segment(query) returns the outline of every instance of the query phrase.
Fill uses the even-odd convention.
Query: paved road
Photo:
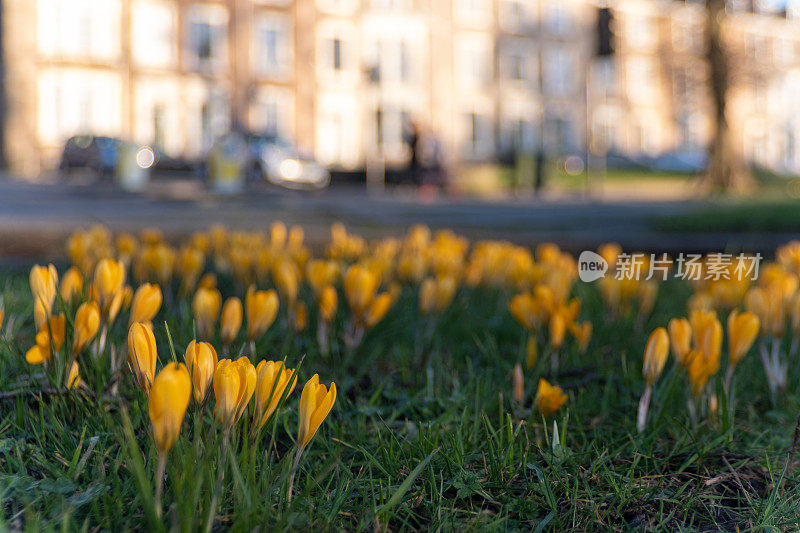
[[[161,227],[168,236],[177,236],[218,223],[239,229],[264,229],[274,220],[304,225],[309,241],[319,243],[327,239],[329,224],[336,220],[344,222],[349,228],[370,238],[403,232],[410,225],[421,222],[436,228],[451,228],[471,238],[500,238],[526,244],[552,240],[574,251],[595,247],[601,242],[616,240],[626,248],[673,252],[709,249],[742,248],[767,251],[790,238],[784,235],[661,234],[652,227],[653,217],[679,214],[698,208],[698,202],[592,200],[581,196],[561,196],[544,200],[518,199],[489,201],[458,198],[426,198],[410,189],[398,189],[379,195],[369,195],[363,188],[341,186],[314,193],[289,191],[257,185],[237,196],[225,197],[209,193],[193,180],[157,180],[143,193],[129,193],[118,190],[112,184],[78,181],[35,184],[0,176],[0,258],[27,257],[57,257],[63,253],[63,238],[76,228],[102,222],[114,230],[136,231],[149,226]]]

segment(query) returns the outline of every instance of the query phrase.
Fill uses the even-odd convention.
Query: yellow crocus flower
[[[535,331],[541,314],[541,306],[538,300],[530,293],[522,293],[514,296],[511,300],[508,307],[513,318],[529,332]]]
[[[318,294],[327,286],[334,284],[339,274],[339,267],[335,261],[323,260],[311,260],[306,267],[306,273],[308,281],[315,293]]]
[[[66,320],[65,315],[61,314],[56,316],[50,316],[48,320],[42,325],[35,338],[36,344],[26,352],[25,357],[27,362],[31,364],[40,364],[52,359],[54,353],[59,351],[64,342],[66,331]]]
[[[255,393],[255,409],[254,418],[258,427],[262,428],[275,411],[282,396],[291,394],[296,384],[296,375],[294,369],[287,369],[281,361],[261,361],[256,368],[257,375]]]
[[[160,309],[162,302],[162,293],[160,287],[156,284],[146,283],[137,288],[133,296],[130,316],[129,325],[135,322],[151,322]]]
[[[378,278],[367,268],[361,265],[357,264],[350,267],[345,274],[344,283],[345,295],[349,306],[353,314],[357,319],[361,319],[366,312],[373,300],[378,287]]]
[[[56,293],[56,289],[58,280],[58,274],[54,265],[50,264],[47,267],[39,265],[32,266],[29,276],[30,286],[34,301],[34,316],[37,330],[41,329],[42,325],[46,322],[51,313]]]
[[[591,322],[586,321],[581,323],[571,323],[569,328],[570,332],[577,341],[578,343],[578,349],[580,353],[585,353],[588,347],[592,335],[593,327]]]
[[[323,322],[328,323],[332,321],[336,314],[338,303],[338,294],[335,288],[331,285],[327,285],[321,290],[318,303],[320,316]]]
[[[82,387],[83,385],[79,370],[79,365],[77,361],[73,361],[70,366],[67,376],[66,385],[67,389],[73,389]]]
[[[314,374],[306,383],[302,391],[299,408],[298,446],[302,450],[307,446],[334,405],[337,393],[336,385],[332,382],[328,390],[324,384],[320,384],[318,375]]]
[[[383,319],[388,312],[393,302],[391,293],[387,292],[383,292],[374,298],[368,308],[364,316],[364,323],[367,328],[372,328]]]
[[[692,328],[690,322],[684,318],[672,318],[668,324],[668,331],[670,339],[670,343],[672,354],[676,361],[681,367],[685,367],[688,363],[687,356],[690,350],[692,337]]]
[[[643,368],[643,375],[647,384],[652,386],[656,381],[663,370],[669,351],[669,337],[665,328],[659,327],[653,331],[648,340],[645,350]]]
[[[295,265],[290,261],[286,259],[278,259],[273,266],[273,277],[276,285],[288,308],[293,309],[297,298],[298,288],[298,278]]]
[[[247,328],[248,340],[253,341],[261,336],[266,332],[276,319],[279,307],[279,299],[276,290],[260,291],[251,286],[247,293],[245,300],[245,305],[247,316]]]
[[[560,313],[556,313],[551,318],[549,323],[550,339],[550,343],[553,348],[557,350],[561,347],[564,341],[566,326],[566,322],[564,316]]]
[[[218,360],[217,352],[211,344],[206,342],[197,342],[192,339],[187,348],[185,354],[185,361],[192,379],[194,399],[197,404],[202,404],[207,394],[209,388],[212,382],[214,373]]]
[[[296,304],[293,325],[294,329],[297,333],[304,331],[307,325],[308,316],[308,312],[306,304],[301,301]]]
[[[95,269],[93,285],[98,305],[103,316],[107,318],[119,311],[122,301],[125,278],[125,269],[123,264],[110,258],[105,258],[100,261]]]
[[[560,387],[552,385],[544,379],[540,378],[538,385],[535,403],[539,411],[546,417],[550,416],[554,413],[565,403],[567,396]]]
[[[538,347],[536,338],[534,336],[530,336],[527,341],[526,346],[526,366],[530,369],[535,368],[538,358]]]
[[[60,288],[60,294],[62,299],[66,302],[70,302],[72,298],[80,294],[83,289],[83,277],[79,269],[73,266],[66,271],[61,281]]]
[[[230,297],[225,302],[222,308],[220,331],[221,336],[224,344],[228,345],[235,341],[241,328],[243,317],[243,308],[241,300],[237,297]]]
[[[141,323],[135,323],[130,326],[128,336],[128,354],[130,365],[136,376],[138,383],[148,394],[155,375],[156,362],[158,357],[155,338],[152,330],[148,325]]]
[[[191,380],[185,366],[181,363],[171,363],[161,370],[153,381],[148,400],[148,410],[153,429],[154,438],[157,448],[161,454],[168,452],[178,438],[180,430],[190,398],[191,390]]]
[[[736,366],[739,362],[749,350],[758,335],[760,324],[758,317],[752,313],[746,312],[738,314],[736,310],[732,310],[727,320],[728,332],[728,352],[729,365]]]
[[[244,411],[254,392],[257,376],[254,368],[247,357],[243,357],[234,361],[227,359],[220,360],[214,372],[213,385],[216,401],[214,412],[217,421],[229,427],[236,422]]]
[[[93,340],[99,330],[100,322],[100,312],[99,307],[95,301],[86,301],[78,309],[75,316],[75,321],[74,340],[72,350],[73,354],[78,354]]]
[[[215,324],[219,315],[220,311],[222,297],[219,291],[215,289],[200,287],[195,294],[192,304],[193,313],[195,320],[199,338],[208,339],[213,335]]]

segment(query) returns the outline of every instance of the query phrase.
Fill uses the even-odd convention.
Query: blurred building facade
[[[703,3],[668,0],[618,0],[606,3],[614,12],[615,55],[595,61],[598,3],[583,0],[8,0],[2,4],[5,99],[3,116],[5,153],[12,170],[32,175],[55,164],[66,137],[81,133],[104,134],[156,145],[168,154],[200,157],[216,136],[235,126],[272,133],[290,139],[328,165],[359,169],[373,156],[399,165],[409,156],[403,133],[411,123],[436,136],[450,161],[478,161],[543,150],[549,155],[584,154],[588,143],[595,152],[611,151],[631,156],[702,152],[713,130],[707,87]],[[800,10],[789,4],[779,13],[751,2],[733,8],[724,30],[735,68],[729,115],[749,160],[776,171],[800,173]]]

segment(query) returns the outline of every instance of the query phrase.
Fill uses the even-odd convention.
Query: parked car
[[[264,179],[273,184],[292,189],[321,189],[327,187],[330,182],[330,174],[328,170],[311,156],[304,153],[296,147],[274,135],[268,134],[248,134],[246,138],[249,150],[250,160],[246,167],[250,178]]]
[[[101,175],[111,175],[116,167],[119,156],[120,139],[102,136],[84,135],[76,135],[67,140],[64,147],[59,168],[67,173],[74,169],[89,169]]]

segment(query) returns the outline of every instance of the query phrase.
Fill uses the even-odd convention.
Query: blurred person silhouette
[[[534,195],[538,196],[543,188],[546,180],[546,155],[544,150],[541,146],[535,154],[534,169]]]
[[[422,138],[420,128],[416,121],[411,120],[407,122],[403,138],[404,142],[408,145],[410,155],[406,171],[408,176],[414,185],[419,186],[422,181]]]

